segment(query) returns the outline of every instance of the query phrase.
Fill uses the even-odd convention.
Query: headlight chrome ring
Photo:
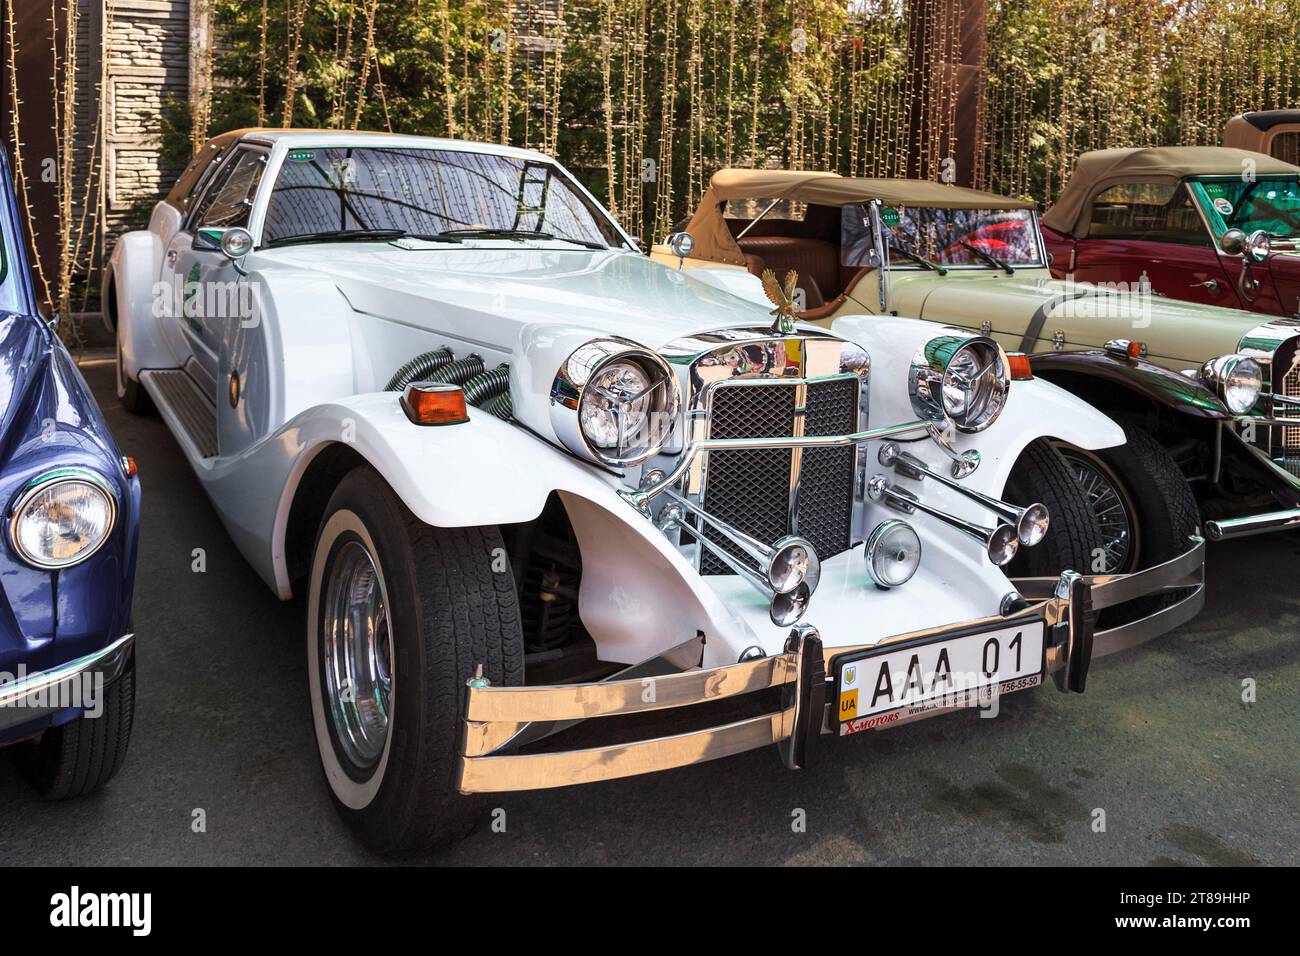
[[[1253,358],[1239,354],[1229,354],[1209,360],[1201,367],[1200,378],[1224,403],[1233,414],[1245,414],[1255,406],[1263,387],[1263,369]]]
[[[550,418],[557,437],[571,452],[602,464],[615,467],[635,466],[658,454],[671,438],[680,411],[681,391],[676,373],[661,355],[630,340],[611,337],[589,341],[570,354],[558,369],[550,394]]]
[[[971,433],[983,431],[997,419],[1006,403],[1010,385],[1009,364],[1004,351],[994,340],[984,336],[974,336],[955,330],[946,330],[922,342],[912,360],[908,384],[913,409],[919,417],[934,422],[950,421],[960,432]]]
[[[92,470],[78,467],[55,469],[38,476],[25,485],[11,511],[9,534],[11,547],[22,560],[35,567],[53,570],[69,567],[86,560],[98,551],[109,538],[116,524],[118,504],[113,488],[104,477]],[[25,533],[24,522],[44,520],[48,526],[58,519],[48,514],[56,507],[72,510],[70,527],[60,533],[64,545],[72,534],[87,535],[87,543],[63,555],[34,553],[31,536]],[[99,514],[76,513],[77,501],[58,500],[63,495],[87,495],[81,505],[102,508]],[[33,507],[40,505],[42,496],[55,496],[43,505],[48,512],[43,520],[32,512]]]

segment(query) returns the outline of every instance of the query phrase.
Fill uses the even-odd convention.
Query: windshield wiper
[[[393,228],[394,229],[356,229],[302,234],[278,237],[269,241],[267,246],[276,246],[290,244],[359,241],[392,241],[407,238],[433,242],[460,243],[462,240],[452,235],[413,233],[405,230]]]
[[[606,250],[610,247],[605,244],[553,234],[541,231],[517,229],[469,228],[462,228],[443,231],[437,235],[444,237],[528,239],[543,240],[557,240],[571,243],[595,250]]]
[[[1000,269],[1010,276],[1015,274],[1015,270],[1009,263],[994,256],[978,248],[964,238],[958,240],[960,245],[982,260],[995,268]]]
[[[907,259],[920,265],[929,270],[934,271],[941,276],[945,276],[948,271],[946,267],[933,262],[918,254],[894,243],[890,243],[889,246],[890,251],[895,252]]]
[[[395,229],[353,229],[292,235],[277,237],[266,243],[269,247],[295,243],[341,242],[352,241],[389,241],[406,236],[405,230]]]

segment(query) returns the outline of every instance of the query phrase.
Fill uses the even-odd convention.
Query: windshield
[[[904,253],[912,253],[941,266],[971,266],[989,269],[998,268],[979,253],[1010,266],[1029,266],[1042,265],[1036,227],[1031,210],[1011,210],[887,207],[880,213],[885,229],[885,239],[891,266],[923,268]],[[861,267],[870,264],[871,249],[869,216],[862,206],[854,207],[854,215],[843,215],[841,246],[845,265]]]
[[[1192,191],[1196,194],[1217,239],[1228,229],[1239,229],[1248,234],[1262,230],[1275,237],[1300,238],[1300,177],[1291,176],[1244,181],[1239,178],[1223,180],[1198,180],[1191,183]]]
[[[598,206],[577,191],[557,168],[548,163],[481,153],[423,148],[331,147],[292,149],[283,163],[270,197],[262,239],[263,245],[343,232],[391,231],[430,236],[469,229],[480,238],[503,233],[532,238],[554,237],[589,244],[624,246],[613,224]]]

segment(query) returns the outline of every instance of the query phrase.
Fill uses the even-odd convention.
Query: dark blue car
[[[131,733],[134,704],[134,640],[129,622],[138,544],[140,487],[133,462],[121,456],[94,398],[62,342],[37,309],[7,155],[0,148],[0,501],[4,508],[0,548],[0,746],[14,744],[19,761],[43,795],[56,799],[86,794],[105,784],[123,764]]]

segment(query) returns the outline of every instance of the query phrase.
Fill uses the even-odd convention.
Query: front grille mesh
[[[1300,420],[1295,427],[1288,426],[1281,428],[1281,443],[1283,454],[1288,461],[1300,456]],[[1300,398],[1300,366],[1293,365],[1284,375],[1280,384],[1280,394],[1287,397]],[[1287,419],[1294,418],[1300,419],[1300,409],[1289,405],[1277,405],[1274,410],[1275,417]]]
[[[789,449],[773,449],[713,452],[709,456],[702,504],[711,514],[768,544],[795,530],[810,540],[820,557],[826,558],[846,550],[850,546],[854,450],[849,448],[802,450],[799,497],[794,518],[790,512],[790,489],[793,452]],[[795,417],[796,384],[776,382],[769,384],[719,386],[713,394],[709,436],[716,438],[792,436]],[[852,379],[812,383],[808,389],[804,434],[823,435],[851,432],[857,429],[858,382]],[[706,551],[701,558],[701,574],[730,574],[730,569],[716,556]],[[721,539],[717,543],[739,558],[739,551]]]

